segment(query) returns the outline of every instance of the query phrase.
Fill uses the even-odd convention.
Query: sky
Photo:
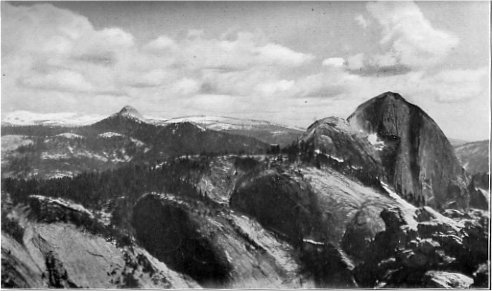
[[[487,139],[490,131],[490,55],[490,2],[343,2],[1,2],[2,89],[1,106],[2,115],[21,110],[39,113],[72,112],[83,114],[112,114],[125,105],[132,105],[144,115],[163,118],[191,115],[214,115],[267,120],[293,126],[306,127],[317,119],[332,116],[347,117],[363,102],[386,91],[396,92],[428,113],[449,137],[470,140]]]

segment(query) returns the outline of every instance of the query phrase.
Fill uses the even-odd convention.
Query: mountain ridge
[[[239,135],[232,130],[216,131],[204,125],[214,126],[217,120],[201,119],[202,123],[193,123],[188,120],[161,125],[143,119],[135,108],[126,107],[94,124],[74,128],[38,126],[25,129],[28,135],[14,135],[10,128],[2,139],[2,287],[51,287],[168,288],[212,287],[221,288],[348,288],[488,286],[488,251],[487,244],[489,215],[484,209],[488,197],[480,188],[488,177],[477,177],[469,183],[442,131],[419,109],[392,92],[368,101],[348,118],[328,117],[316,121],[300,136],[284,147],[243,135],[252,134],[258,136],[260,131],[248,130]],[[267,124],[265,138],[272,138],[276,129]],[[437,192],[433,187],[442,187],[446,195]]]

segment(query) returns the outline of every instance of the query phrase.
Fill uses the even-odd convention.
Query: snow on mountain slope
[[[12,176],[52,178],[70,177],[84,171],[117,167],[131,161],[149,151],[152,147],[138,139],[113,132],[105,132],[95,136],[84,136],[68,132],[44,137],[32,137],[21,135],[2,135],[2,177]]]
[[[96,122],[104,118],[103,116],[99,115],[84,115],[72,112],[46,113],[38,113],[26,111],[16,111],[4,114],[2,117],[2,125],[22,126],[35,125],[58,126],[79,126],[88,125]]]
[[[207,116],[202,115],[198,116],[189,116],[170,119],[166,120],[148,119],[148,121],[158,125],[165,126],[165,125],[189,122],[210,130],[220,131],[254,138],[263,142],[270,144],[278,144],[282,147],[290,144],[298,138],[302,132],[301,130],[291,127],[274,123],[268,121],[227,117]]]
[[[263,129],[275,127],[296,130],[302,129],[273,123],[268,121],[227,117],[199,115],[195,116],[186,116],[168,119],[152,116],[145,116],[141,114],[134,108],[130,106],[125,106],[121,110],[113,115],[123,116],[129,118],[138,119],[145,122],[157,125],[166,125],[174,123],[190,122],[201,125],[214,130],[242,130]],[[84,115],[72,112],[44,113],[39,113],[27,111],[14,111],[3,115],[2,122],[3,125],[20,126],[36,125],[57,126],[80,126],[92,124],[105,118],[105,116],[92,114],[90,115]]]
[[[2,159],[5,158],[5,153],[13,151],[19,147],[22,146],[28,145],[33,143],[33,140],[28,137],[29,136],[19,135],[5,135],[7,136],[2,136],[1,141]]]
[[[227,117],[199,115],[197,116],[187,116],[169,119],[167,120],[155,120],[156,123],[161,124],[166,124],[186,122],[190,122],[194,123],[199,124],[213,130],[236,130],[240,129],[244,130],[261,129],[269,128],[274,127],[279,127],[291,129],[296,129],[294,128],[277,124],[262,120],[243,119]]]
[[[98,135],[98,136],[103,138],[120,137],[124,137],[124,135],[118,133],[112,132],[105,132]]]
[[[68,139],[79,139],[84,138],[83,136],[76,134],[68,132],[64,133],[62,133],[55,136],[64,137]]]
[[[301,130],[296,128],[273,123],[267,121],[227,117],[207,116],[203,115],[195,116],[187,116],[169,119],[158,117],[144,116],[131,106],[125,106],[120,111],[113,114],[106,118],[99,115],[83,115],[71,112],[49,113],[36,113],[25,111],[17,111],[4,114],[2,121],[2,126],[9,128],[11,131],[17,127],[28,126],[49,126],[76,127],[101,124],[110,120],[111,125],[121,126],[120,121],[124,120],[137,123],[141,125],[168,126],[174,124],[181,124],[187,122],[191,123],[203,130],[208,129],[208,130],[221,131],[237,135],[251,137],[269,144],[278,144],[282,147],[292,143],[301,134]],[[20,132],[14,130],[11,134],[19,134]],[[115,128],[107,128],[111,131],[115,131]]]

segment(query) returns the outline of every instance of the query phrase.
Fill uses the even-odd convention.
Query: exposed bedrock
[[[355,269],[356,278],[358,283],[365,287],[425,287],[460,288],[474,286],[487,286],[488,280],[484,279],[486,271],[484,267],[488,260],[487,249],[488,226],[489,218],[480,212],[472,212],[460,215],[458,213],[451,218],[446,217],[429,207],[417,208],[413,217],[405,216],[398,208],[391,208],[383,211],[381,215],[386,225],[386,230],[377,234],[375,240],[370,244],[362,261]]]
[[[165,263],[174,270],[188,275],[204,286],[217,286],[226,282],[231,268],[223,251],[216,247],[211,240],[201,233],[202,225],[181,207],[177,203],[159,198],[157,195],[146,195],[138,201],[134,208],[132,223],[136,231],[136,236],[141,245],[155,257]]]
[[[467,186],[468,182],[464,171],[459,162],[449,141],[434,120],[418,107],[408,102],[396,93],[386,92],[360,105],[348,119],[352,127],[359,131],[376,134],[385,144],[387,140],[398,140],[397,145],[392,149],[394,158],[387,160],[384,164],[388,179],[400,195],[411,198],[415,205],[429,205],[438,209],[447,208],[467,208],[469,201]]]
[[[305,183],[294,180],[286,174],[281,174],[273,170],[266,170],[253,177],[246,178],[239,182],[230,199],[231,208],[239,211],[257,219],[263,226],[289,242],[298,250],[305,271],[313,277],[317,287],[357,287],[352,274],[353,264],[331,235],[334,231],[333,225],[330,223],[331,217],[327,216],[327,212],[322,211],[323,207],[316,193]]]
[[[289,178],[274,171],[265,171],[251,180],[239,182],[240,185],[232,195],[230,201],[231,208],[235,209],[254,217],[265,227],[283,236],[289,241],[294,244],[300,243],[304,237],[310,236],[316,239],[320,239],[326,235],[321,224],[321,216],[316,201],[316,197],[308,188],[304,188],[299,184]]]

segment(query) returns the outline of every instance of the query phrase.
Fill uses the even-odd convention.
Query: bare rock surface
[[[396,93],[386,92],[360,105],[348,120],[354,128],[370,133],[375,133],[384,142],[391,140],[393,145],[387,155],[395,157],[390,159],[383,159],[383,164],[389,181],[401,195],[410,196],[414,200],[423,202],[418,205],[430,205],[437,208],[467,208],[469,201],[467,186],[467,179],[450,143],[437,124],[423,111],[418,107],[408,102]]]

